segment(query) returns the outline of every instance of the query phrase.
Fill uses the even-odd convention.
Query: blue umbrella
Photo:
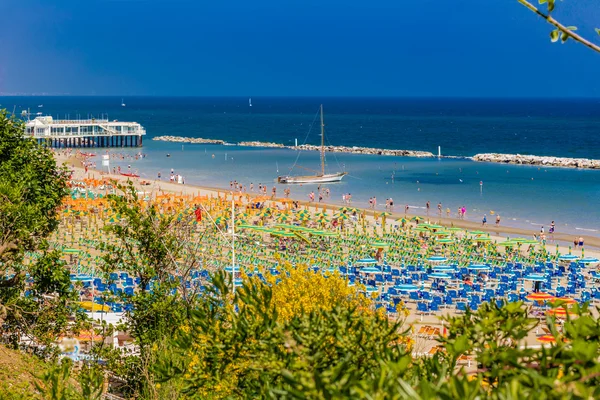
[[[377,262],[378,261],[372,258],[365,258],[363,259],[357,260],[356,263],[367,264],[376,264]]]
[[[70,279],[72,281],[88,282],[92,282],[94,278],[92,276],[83,274],[78,274],[80,275],[71,276]]]
[[[408,292],[418,291],[419,290],[417,286],[413,284],[401,284],[394,286],[394,290],[395,289],[399,291]]]
[[[479,271],[490,271],[491,269],[490,267],[482,264],[475,264],[473,265],[468,266],[469,271],[470,270]]]
[[[523,278],[524,280],[533,281],[537,281],[541,282],[546,281],[546,277],[544,275],[536,274],[531,274],[529,275],[528,275]]]
[[[369,293],[378,292],[379,290],[380,289],[375,286],[367,286],[366,288],[366,292]]]
[[[426,260],[432,262],[442,262],[447,261],[447,258],[442,256],[431,256],[426,259]]]
[[[435,272],[428,275],[429,278],[442,279],[451,279],[452,277],[453,276],[443,273],[439,272]]]
[[[225,271],[230,273],[235,272],[240,272],[240,268],[239,265],[237,265],[235,266],[235,270],[234,272],[234,267],[230,265],[230,266],[225,267]]]
[[[561,260],[575,260],[579,258],[578,256],[571,254],[560,255],[559,258]]]
[[[374,266],[367,266],[369,267],[365,267],[360,270],[361,273],[377,274],[381,274],[382,272],[380,269]]]
[[[579,260],[580,263],[587,263],[585,264],[592,263],[596,263],[600,262],[600,261],[598,258],[590,257],[586,257]]]
[[[454,267],[446,265],[440,265],[432,267],[432,270],[436,272],[456,272],[456,270]]]

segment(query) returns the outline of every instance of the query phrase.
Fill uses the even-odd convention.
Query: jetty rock
[[[361,154],[379,155],[390,156],[415,157],[434,157],[434,154],[430,152],[409,150],[401,150],[383,149],[352,146],[353,147],[343,146],[325,146],[323,151],[330,152]],[[299,150],[320,151],[320,146],[312,145],[300,145],[298,146],[290,146],[290,148]]]
[[[478,154],[470,158],[474,161],[485,162],[504,163],[526,165],[536,165],[557,167],[570,168],[595,169],[600,169],[600,160],[576,158],[555,157],[547,156],[541,156],[514,154],[486,153]]]
[[[164,136],[156,136],[151,140],[160,141],[174,142],[183,143],[208,144],[218,144],[222,145],[226,142],[223,140],[214,139],[196,138],[188,137],[170,136],[166,135]]]
[[[238,144],[239,146],[254,147],[259,147],[278,148],[285,148],[286,146],[282,144],[270,142],[250,141],[247,141],[243,142],[239,142]]]

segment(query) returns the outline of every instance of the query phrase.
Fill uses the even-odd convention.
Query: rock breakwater
[[[528,165],[535,165],[559,167],[570,168],[595,169],[600,169],[600,160],[575,158],[571,158],[544,156],[525,155],[515,154],[483,153],[471,157],[472,160],[482,162],[489,162]]]
[[[378,155],[391,156],[416,157],[434,157],[433,153],[429,152],[409,150],[403,150],[381,149],[364,147],[332,146],[325,146],[325,151],[329,152]],[[295,150],[319,151],[321,146],[311,145],[287,146],[279,143],[254,141],[245,141],[238,143],[239,146],[254,147],[281,148],[285,148]],[[196,138],[172,136],[157,136],[152,140],[185,143],[210,144],[224,145],[226,141],[215,139]]]
[[[183,143],[206,144],[216,144],[221,145],[226,144],[224,140],[213,139],[195,138],[188,137],[170,136],[166,135],[164,136],[156,136],[151,140],[160,141],[174,142]]]

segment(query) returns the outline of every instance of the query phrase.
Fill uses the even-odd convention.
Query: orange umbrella
[[[558,308],[554,309],[551,309],[546,312],[547,315],[553,315],[557,317],[565,317],[568,315],[575,315],[569,310],[564,309],[566,308]]]
[[[551,300],[555,298],[555,297],[547,293],[542,292],[538,292],[536,293],[532,293],[526,296],[527,299],[533,301],[542,301]]]
[[[562,297],[560,298],[555,298],[554,301],[560,301],[564,303],[565,304],[569,305],[570,304],[574,304],[578,302],[575,299],[566,297]]]
[[[544,335],[537,338],[537,341],[543,343],[552,343],[556,342],[556,339],[551,335]]]

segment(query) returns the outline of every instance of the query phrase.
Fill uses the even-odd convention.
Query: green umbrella
[[[477,236],[481,235],[485,235],[489,233],[482,231],[472,231],[468,233],[472,235],[477,235]]]
[[[71,248],[66,248],[68,249],[64,249],[61,251],[65,254],[79,254],[80,252],[80,250]]]
[[[446,238],[442,238],[435,241],[438,243],[447,244],[451,243],[455,243],[455,241],[454,239]]]
[[[371,247],[374,248],[389,248],[391,245],[389,243],[381,241],[378,241],[371,243]]]

